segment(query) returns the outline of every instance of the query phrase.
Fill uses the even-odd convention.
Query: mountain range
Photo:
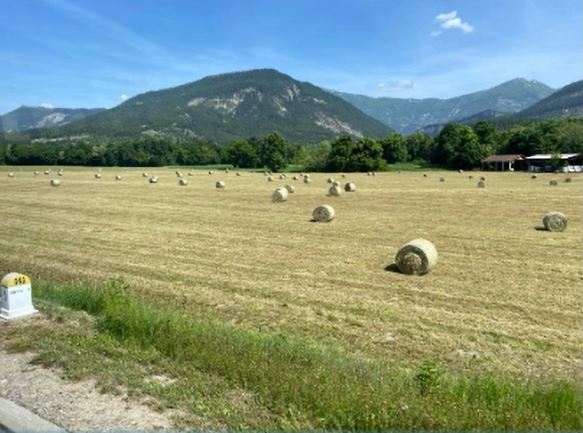
[[[341,97],[372,117],[382,122],[389,127],[404,134],[408,134],[417,130],[421,130],[428,125],[443,124],[452,121],[469,117],[488,110],[503,113],[517,113],[553,93],[553,88],[535,80],[527,80],[523,78],[516,78],[489,89],[447,99],[430,98],[424,99],[377,97],[379,98],[333,91],[333,93]]]
[[[140,94],[111,109],[77,109],[30,107],[21,107],[0,117],[0,132],[25,131],[32,138],[60,138],[83,135],[130,138],[149,136],[168,138],[213,140],[222,144],[240,137],[262,136],[272,131],[279,131],[287,140],[305,143],[314,143],[346,133],[355,137],[383,137],[393,129],[406,134],[419,129],[433,136],[449,121],[468,124],[481,120],[491,120],[500,125],[509,125],[527,118],[583,117],[583,80],[573,83],[555,92],[543,83],[518,78],[489,89],[449,99],[417,99],[377,98],[325,90],[306,82],[301,82],[271,68],[209,76],[197,81],[171,88]]]
[[[22,106],[10,112],[0,116],[0,132],[17,132],[37,128],[60,126],[79,120],[105,110],[101,108],[90,109],[80,108],[76,109],[66,108],[58,108],[38,107]]]

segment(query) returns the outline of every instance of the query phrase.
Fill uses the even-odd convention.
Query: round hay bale
[[[304,176],[303,182],[306,184],[310,184],[312,181],[310,177],[308,176]]]
[[[532,176],[531,174],[531,179],[537,179],[538,175],[537,177],[537,174],[533,174]]]
[[[347,182],[344,187],[345,191],[348,192],[355,192],[356,190],[356,185],[352,182]]]
[[[222,181],[217,181],[216,184],[215,183],[217,189],[224,189],[226,188],[226,184]]]
[[[292,180],[293,179],[295,181],[299,180],[298,176],[293,176]]]
[[[427,178],[429,176],[425,173],[424,172],[423,177]]]
[[[292,185],[286,185],[285,188],[288,192],[289,193],[294,193],[295,191],[295,187]]]
[[[102,177],[101,173],[95,173],[94,176],[96,179],[100,179]]]
[[[269,181],[267,182],[273,182],[273,177],[272,176],[268,176],[267,180]]]
[[[473,175],[469,175],[468,178],[469,179],[473,179]]]
[[[184,186],[188,185],[188,180],[183,178],[180,178],[178,182],[178,183],[180,186]]]
[[[147,172],[143,172],[142,175],[142,177],[147,178],[148,177],[148,173]]]
[[[50,168],[49,170],[45,170],[44,173],[45,175],[49,175],[51,171]]]
[[[285,179],[285,175],[284,174],[280,174],[279,177],[280,180],[284,180]]]
[[[566,183],[570,183],[572,182],[572,178],[570,177],[566,177],[564,181]]]
[[[9,172],[7,175],[7,176],[12,178],[13,177],[16,175],[12,172]]]
[[[328,222],[332,220],[335,216],[335,211],[333,207],[328,205],[322,205],[315,208],[313,212],[313,220],[317,222]]]
[[[340,182],[336,180],[331,184],[334,186],[339,186],[340,184]]]
[[[241,173],[240,172],[236,172],[236,176],[241,176]]]
[[[272,194],[272,201],[275,202],[283,202],[287,201],[288,195],[288,191],[285,187],[280,187],[275,190]]]
[[[480,179],[481,181],[485,181],[487,179],[483,176],[481,176]]]
[[[346,178],[346,175],[345,174],[341,174],[341,178]]]
[[[187,175],[189,176],[193,176],[194,175],[192,171],[189,171]]]
[[[445,182],[445,178],[444,177],[440,177],[439,180],[441,182]]]
[[[36,176],[40,175],[40,172],[38,171],[34,171],[34,175]]]
[[[225,170],[225,174],[226,172],[227,174],[230,172],[229,168],[226,168]]]
[[[213,172],[209,170],[208,173],[210,175],[214,174],[213,173]]]
[[[180,178],[182,177],[182,173],[181,172],[177,170],[178,171],[175,171],[176,176],[179,178]]]
[[[373,171],[372,174],[373,177],[376,176],[376,172]]]
[[[338,185],[334,185],[329,188],[329,195],[332,196],[340,196],[342,192],[342,190]]]
[[[461,169],[459,169],[458,172],[459,173],[461,174],[465,172]]]
[[[486,185],[485,181],[481,180],[480,180],[477,185],[478,188],[485,188],[486,186]]]
[[[413,275],[422,275],[427,273],[436,265],[438,257],[437,251],[433,243],[425,239],[415,239],[403,245],[398,251],[395,258],[395,261],[398,268],[403,274]]]
[[[148,180],[149,180],[149,183],[154,184],[158,182],[158,177],[156,176],[150,176]]]
[[[372,176],[372,172],[367,172],[367,176]]]
[[[330,184],[334,182],[334,179],[330,177],[328,178],[327,179],[327,183],[331,183]]]
[[[63,175],[64,177],[64,173],[63,170],[59,170],[61,171],[58,171],[57,175],[62,177]]]
[[[56,179],[51,179],[50,181],[50,185],[54,187],[56,187],[60,186],[61,182],[60,180]]]
[[[564,231],[567,227],[567,217],[563,214],[559,212],[551,212],[544,215],[543,220],[543,224],[546,230],[554,232],[560,232]]]
[[[553,180],[555,179],[549,181],[549,186],[558,186],[558,184],[557,180]]]
[[[115,178],[116,181],[122,181],[123,179],[124,178],[120,175],[116,175]]]

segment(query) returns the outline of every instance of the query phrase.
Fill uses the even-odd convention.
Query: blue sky
[[[479,0],[451,1],[442,0],[333,0],[214,0],[2,0],[0,6],[0,114],[24,105],[49,105],[61,107],[111,107],[142,92],[169,87],[196,80],[210,74],[267,67],[275,68],[297,79],[337,90],[374,96],[409,97],[449,97],[484,89],[516,77],[534,78],[556,88],[583,78],[583,0]]]

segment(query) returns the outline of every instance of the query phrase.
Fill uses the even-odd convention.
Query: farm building
[[[569,153],[567,154],[559,154],[555,155],[549,154],[539,154],[527,157],[526,159],[528,164],[528,170],[532,172],[548,172],[558,170],[562,172],[577,173],[583,172],[583,154],[573,153]]]
[[[526,170],[527,166],[526,161],[524,155],[518,154],[502,154],[500,155],[492,155],[482,161],[482,165],[483,169],[487,170],[496,171],[503,171]]]

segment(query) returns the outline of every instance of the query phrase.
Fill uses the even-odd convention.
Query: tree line
[[[0,142],[0,164],[21,165],[144,166],[229,164],[241,168],[267,168],[273,171],[281,170],[290,164],[296,164],[310,171],[342,171],[349,172],[383,170],[390,164],[404,162],[424,163],[456,169],[477,167],[485,157],[498,153],[516,153],[523,154],[572,152],[583,153],[583,119],[563,119],[538,121],[514,126],[509,129],[496,128],[490,121],[480,121],[471,126],[452,123],[447,124],[435,138],[421,132],[414,132],[407,137],[395,132],[382,139],[356,138],[346,135],[311,146],[286,141],[281,134],[274,132],[259,138],[237,139],[223,146],[209,141],[180,141],[151,137],[128,140],[79,138],[51,143],[38,141],[26,142],[12,142],[4,136]]]

